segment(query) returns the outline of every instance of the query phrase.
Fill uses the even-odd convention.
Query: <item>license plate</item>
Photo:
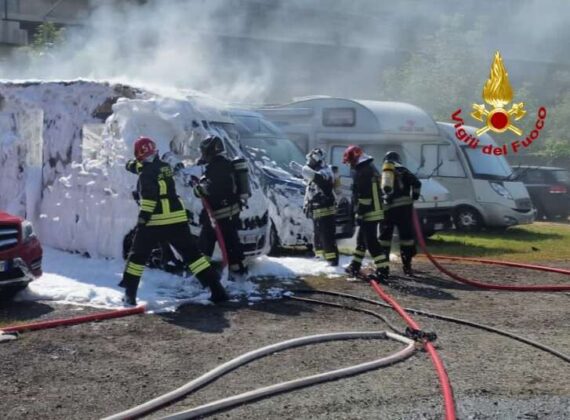
[[[7,265],[6,261],[0,261],[0,272],[4,272],[7,268]]]
[[[434,230],[443,230],[444,228],[444,224],[442,223],[437,223],[435,224],[434,225]]]

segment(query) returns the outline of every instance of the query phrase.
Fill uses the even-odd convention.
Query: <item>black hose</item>
[[[422,310],[411,308],[403,308],[408,312],[458,324],[469,326],[504,336],[526,344],[551,354],[561,359],[566,362],[570,363],[570,356],[569,356],[541,343],[525,338],[513,333],[486,325],[477,323],[468,320],[437,314]],[[375,300],[340,292],[335,292],[317,289],[297,289],[290,292],[297,293],[308,294],[315,293],[339,297],[343,297],[384,307],[391,308],[390,305]],[[393,327],[388,324],[391,328]]]
[[[337,303],[330,302],[313,299],[296,297],[294,296],[285,296],[289,299],[306,302],[319,304],[325,306],[335,307],[339,308],[367,314],[375,317],[383,321],[394,332],[405,336],[406,334],[402,330],[395,327],[387,318],[380,314],[376,312],[362,308],[353,307]]]

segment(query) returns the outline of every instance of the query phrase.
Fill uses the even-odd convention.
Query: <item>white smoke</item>
[[[383,0],[179,0],[136,2],[101,1],[92,1],[93,9],[85,26],[67,30],[65,44],[31,61],[19,54],[2,63],[0,70],[3,78],[73,79],[90,78],[195,89],[229,101],[260,101],[283,100],[296,96],[319,93],[343,96],[357,96],[379,99],[383,71],[396,65],[424,47],[446,19],[461,16],[465,24],[457,26],[457,49],[463,49],[472,62],[463,63],[466,67],[476,65],[484,58],[486,68],[495,50],[500,49],[508,65],[511,58],[547,63],[553,62],[569,64],[565,53],[570,41],[570,29],[567,20],[570,15],[570,2],[562,0],[544,0],[475,2],[403,0],[398,2]],[[470,31],[479,23],[485,23],[484,39],[478,44],[466,42]]]

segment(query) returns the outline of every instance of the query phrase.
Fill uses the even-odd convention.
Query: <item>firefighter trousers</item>
[[[339,254],[336,242],[336,223],[334,214],[329,216],[325,216],[313,219],[314,233],[314,239],[313,241],[315,256],[321,256],[332,266],[337,266],[339,261]]]
[[[189,225],[185,222],[168,225],[154,226],[142,226],[137,229],[128,256],[122,280],[119,285],[126,289],[127,294],[135,297],[145,265],[153,249],[157,247],[161,242],[169,242],[182,257],[189,270],[200,282],[205,287],[219,286],[219,276],[210,264],[209,259],[201,253],[190,232]]]
[[[389,259],[391,244],[394,228],[397,227],[400,241],[400,254],[404,264],[411,264],[412,257],[416,255],[416,249],[414,237],[412,216],[413,208],[412,204],[385,210],[384,217],[380,224],[380,245],[385,256]]]
[[[375,264],[377,270],[389,272],[389,261],[382,251],[377,235],[378,229],[378,222],[374,221],[361,221],[357,234],[357,241],[351,265],[359,270],[367,250],[369,252]]]
[[[243,247],[239,238],[238,232],[240,223],[239,214],[221,219],[215,221],[220,229],[225,245],[228,257],[229,269],[234,272],[241,273],[245,272]],[[202,211],[200,218],[201,226],[202,226],[199,239],[200,248],[207,256],[212,257],[217,239],[216,233],[206,212]]]

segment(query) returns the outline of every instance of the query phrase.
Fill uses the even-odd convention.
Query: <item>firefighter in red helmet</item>
[[[349,165],[353,174],[353,202],[356,207],[356,218],[358,226],[357,242],[352,261],[345,271],[350,275],[359,277],[361,266],[367,249],[375,264],[376,269],[375,276],[382,281],[386,278],[385,273],[389,263],[388,259],[383,253],[377,237],[378,225],[383,218],[380,184],[380,173],[374,165],[372,157],[365,154],[359,146],[351,145],[345,151],[343,157],[343,163]]]
[[[200,282],[205,287],[209,287],[211,291],[211,301],[218,302],[227,300],[228,296],[220,282],[219,275],[210,264],[208,258],[203,255],[195,244],[190,233],[187,214],[183,204],[176,192],[172,169],[167,163],[159,159],[156,144],[149,138],[141,137],[134,143],[134,151],[135,159],[127,162],[126,169],[139,176],[137,185],[140,207],[136,232],[127,260],[122,280],[118,286],[125,288],[125,295],[123,300],[127,306],[136,305],[136,297],[139,284],[145,265],[153,249],[161,242],[169,242],[182,256],[190,271]]]

